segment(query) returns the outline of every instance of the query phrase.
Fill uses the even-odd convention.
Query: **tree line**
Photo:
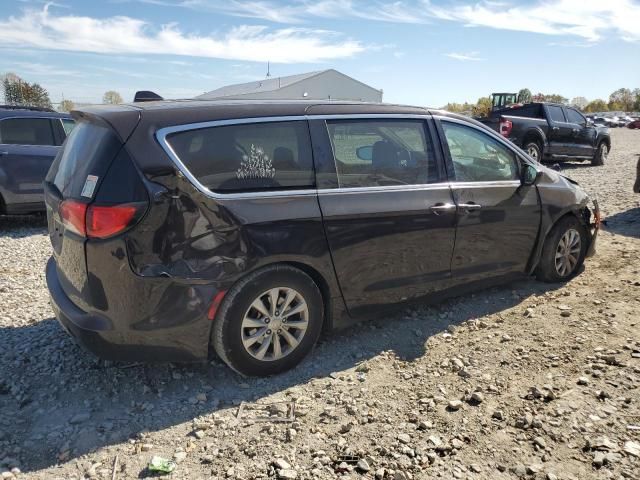
[[[47,90],[37,83],[30,83],[13,73],[6,73],[0,77],[0,94],[4,95],[4,105],[36,107],[48,109],[53,109],[53,105]],[[103,98],[103,103],[108,104],[118,104],[123,102],[122,96],[116,91],[111,90],[104,93]],[[59,111],[69,112],[75,108],[75,102],[69,99],[63,99],[58,106]]]
[[[640,88],[631,89],[627,88],[622,88],[618,89],[609,95],[608,101],[602,99],[588,100],[584,97],[576,97],[571,100],[559,94],[548,94],[538,93],[533,95],[527,87],[518,91],[518,98],[520,102],[525,103],[532,101],[561,103],[573,106],[586,113],[614,111],[635,112],[640,112]],[[490,97],[481,97],[475,104],[469,103],[448,103],[442,109],[452,112],[470,114],[474,116],[485,116],[490,113],[492,105]]]

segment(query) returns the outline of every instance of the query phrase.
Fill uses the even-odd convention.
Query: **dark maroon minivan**
[[[309,353],[322,331],[334,329],[409,301],[436,299],[518,276],[534,274],[543,281],[563,282],[579,272],[585,257],[593,252],[599,220],[598,208],[575,182],[537,163],[514,145],[474,120],[440,111],[396,105],[327,102],[155,101],[126,105],[91,107],[72,113],[77,124],[49,172],[44,186],[53,255],[47,266],[46,277],[56,315],[65,329],[96,355],[114,360],[204,361],[213,350],[236,371],[248,375],[272,375],[295,366]]]

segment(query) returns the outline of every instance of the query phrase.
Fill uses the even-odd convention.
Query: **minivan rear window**
[[[83,196],[91,198],[86,191],[82,194],[88,176],[93,175],[97,177],[96,184],[106,172],[111,162],[123,145],[112,129],[105,125],[87,122],[80,122],[73,129],[65,141],[64,146],[52,165],[47,176],[46,181],[54,184],[64,197],[79,198]]]
[[[296,189],[314,187],[315,180],[308,127],[305,121],[290,121],[288,122],[271,122],[218,126],[174,133],[167,136],[167,142],[180,160],[202,185],[214,192],[236,192],[281,189]]]

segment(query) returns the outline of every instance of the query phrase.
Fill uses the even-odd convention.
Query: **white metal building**
[[[382,91],[374,88],[333,69],[324,70],[282,77],[269,77],[262,80],[246,83],[226,86],[195,97],[202,100],[223,99],[276,99],[345,100],[373,102],[382,102]]]

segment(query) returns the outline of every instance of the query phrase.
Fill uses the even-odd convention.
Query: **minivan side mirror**
[[[543,171],[539,170],[532,165],[527,163],[523,163],[521,173],[521,184],[524,186],[530,186],[535,185],[542,175]]]
[[[361,160],[367,161],[371,161],[373,156],[373,147],[374,146],[371,145],[367,146],[362,146],[357,148],[356,151],[356,156]]]

